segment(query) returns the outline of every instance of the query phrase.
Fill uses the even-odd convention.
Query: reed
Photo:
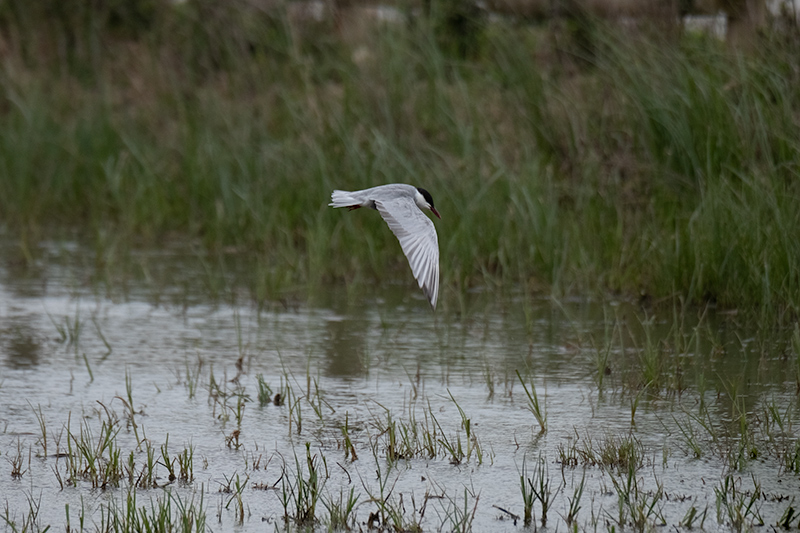
[[[489,22],[469,59],[455,59],[437,36],[436,23],[396,24],[365,35],[367,54],[359,59],[330,24],[292,33],[285,12],[261,12],[236,1],[224,6],[203,0],[186,4],[143,2],[152,9],[46,8],[15,0],[0,12],[0,29],[9,50],[0,79],[5,104],[0,132],[0,221],[27,243],[19,249],[32,260],[36,238],[76,235],[97,248],[99,270],[116,269],[132,242],[158,245],[179,238],[211,252],[206,260],[211,269],[246,251],[252,270],[243,281],[258,299],[278,298],[293,285],[398,278],[413,286],[392,235],[373,216],[349,217],[325,207],[332,187],[360,188],[384,182],[415,182],[431,189],[445,218],[437,223],[442,253],[443,302],[456,301],[473,285],[536,288],[558,294],[614,291],[657,298],[674,297],[761,312],[771,321],[792,318],[800,308],[800,243],[791,237],[800,230],[800,214],[795,207],[800,131],[791,109],[800,95],[800,78],[792,62],[800,45],[790,34],[763,39],[748,53],[728,50],[716,42],[691,35],[669,39],[651,33],[593,23],[588,34],[592,54],[579,58],[554,48],[546,27]],[[227,290],[221,279],[209,291]]]

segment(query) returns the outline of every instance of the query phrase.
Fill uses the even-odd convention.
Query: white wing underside
[[[438,295],[439,277],[439,254],[438,239],[434,224],[416,205],[412,198],[397,198],[389,200],[375,200],[375,206],[399,241],[402,249],[407,258],[413,274],[419,285],[428,299],[431,306],[435,309]]]

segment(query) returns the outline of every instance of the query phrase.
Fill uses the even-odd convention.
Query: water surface
[[[784,332],[758,336],[731,317],[706,310],[651,310],[626,302],[555,301],[521,296],[497,298],[486,292],[470,296],[464,309],[441,308],[435,315],[417,292],[388,284],[367,291],[325,287],[306,302],[294,300],[258,306],[229,278],[210,282],[206,262],[190,250],[149,250],[132,253],[131,266],[117,270],[99,268],[97,258],[76,244],[42,244],[33,263],[19,264],[7,241],[5,263],[0,266],[0,480],[5,530],[19,529],[36,512],[35,528],[59,530],[83,517],[85,529],[93,531],[131,506],[146,510],[166,497],[204,511],[210,529],[256,531],[293,526],[283,516],[297,516],[297,495],[312,466],[318,472],[317,528],[326,529],[331,507],[351,491],[358,500],[350,516],[352,527],[367,529],[371,514],[428,531],[522,529],[523,501],[519,476],[535,482],[538,464],[553,494],[546,527],[555,531],[571,522],[581,529],[647,528],[664,524],[681,529],[694,506],[697,516],[690,525],[712,530],[776,524],[800,493],[798,433],[797,358]],[[98,452],[96,471],[108,466],[119,451],[121,478],[98,479],[81,455],[81,444]],[[168,467],[181,453],[191,454],[191,476],[171,480]],[[541,432],[520,379],[537,394],[548,430]],[[259,396],[259,383],[271,400],[282,394],[282,406]],[[541,502],[532,506],[537,525],[541,523]],[[111,449],[101,443],[107,428],[111,428]]]

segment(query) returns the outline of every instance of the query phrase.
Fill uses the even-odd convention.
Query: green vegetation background
[[[532,24],[484,20],[454,27],[441,12],[344,36],[332,21],[290,23],[285,11],[263,12],[238,1],[191,0],[177,4],[156,1],[11,0],[0,4],[0,221],[29,260],[38,239],[78,236],[91,242],[102,258],[133,246],[156,246],[187,240],[214,254],[247,256],[254,266],[254,296],[272,299],[285,287],[391,278],[414,285],[394,237],[372,213],[334,211],[327,206],[332,188],[355,189],[391,182],[407,182],[430,189],[444,220],[438,221],[445,306],[473,286],[588,295],[615,293],[656,300],[676,298],[762,312],[780,320],[794,319],[800,309],[800,44],[796,27],[774,28],[748,49],[730,48],[714,38],[649,28],[611,27],[586,19]]]

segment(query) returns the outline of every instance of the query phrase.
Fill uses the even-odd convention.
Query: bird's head
[[[432,211],[437,217],[441,219],[441,217],[436,209],[435,210],[434,203],[432,197],[428,191],[422,188],[417,188],[417,193],[415,196],[415,201],[418,206],[422,209],[428,209]]]

